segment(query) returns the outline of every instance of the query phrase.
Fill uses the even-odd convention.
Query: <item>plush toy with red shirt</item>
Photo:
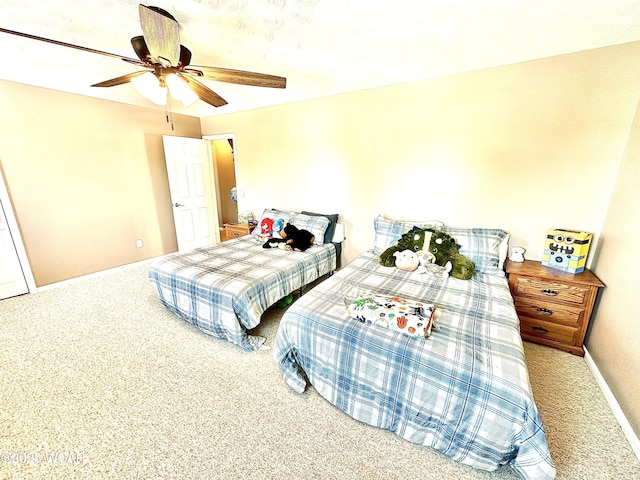
[[[261,220],[260,227],[260,236],[269,237],[271,236],[273,228],[273,223],[274,223],[273,219],[269,218],[270,217],[266,217]]]

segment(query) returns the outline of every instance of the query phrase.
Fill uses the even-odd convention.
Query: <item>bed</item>
[[[264,346],[265,339],[247,332],[259,324],[261,316],[268,308],[291,293],[335,270],[341,244],[332,242],[338,214],[326,215],[309,212],[299,213],[266,208],[255,230],[249,235],[209,246],[166,256],[152,263],[149,269],[149,278],[162,304],[169,310],[206,333],[233,343],[248,351],[259,349]],[[273,232],[261,229],[261,225],[272,225],[274,220],[290,223],[310,231],[316,236],[314,245],[304,252],[288,251],[277,248],[262,248],[265,242]]]
[[[506,252],[507,233],[497,229],[469,229],[442,227],[462,245],[460,252],[474,261],[477,271],[471,280],[443,278],[427,273],[408,272],[377,264],[378,255],[411,226],[428,222],[398,222],[379,217],[374,221],[376,238],[372,249],[364,252],[326,281],[314,288],[288,309],[281,319],[273,352],[285,382],[296,392],[303,392],[309,384],[324,398],[356,420],[390,431],[411,442],[434,448],[457,462],[490,471],[507,464],[523,478],[554,479],[555,473],[542,423],[531,391],[517,317],[502,266]],[[344,296],[354,288],[362,292],[373,292],[426,302],[435,306],[437,327],[428,338],[412,336],[393,330],[361,322],[348,316]]]

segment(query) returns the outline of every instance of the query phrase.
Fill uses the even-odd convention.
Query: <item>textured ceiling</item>
[[[524,61],[577,51],[640,40],[640,0],[315,0],[156,0],[143,4],[161,7],[172,13],[180,25],[181,42],[193,52],[192,64],[254,71],[287,77],[287,89],[281,90],[203,81],[229,102],[217,109],[199,101],[187,108],[172,103],[172,111],[200,117],[232,112]],[[129,38],[142,34],[138,14],[138,0],[73,1],[61,0],[5,0],[0,3],[0,27],[134,58]],[[137,105],[158,108],[136,93],[130,84],[107,88],[90,88],[92,84],[140,69],[117,59],[0,33],[0,79],[24,83]]]

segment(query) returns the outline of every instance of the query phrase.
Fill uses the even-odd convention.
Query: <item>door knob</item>
[[[175,207],[180,207],[185,205],[183,204],[181,204],[177,202],[175,203],[174,204]]]

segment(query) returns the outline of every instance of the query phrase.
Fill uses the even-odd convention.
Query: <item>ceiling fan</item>
[[[286,88],[286,78],[267,74],[215,67],[190,65],[191,53],[189,49],[180,44],[179,25],[175,18],[165,10],[152,6],[146,6],[139,4],[139,14],[143,35],[132,37],[131,42],[138,59],[130,58],[94,49],[6,29],[0,27],[0,32],[6,33],[98,54],[118,58],[126,62],[146,68],[145,70],[135,72],[94,84],[92,87],[111,87],[131,82],[138,91],[155,103],[162,105],[166,104],[168,90],[172,97],[182,101],[185,106],[198,99],[218,108],[228,102],[195,78],[202,78],[210,80],[244,85],[277,88]]]

